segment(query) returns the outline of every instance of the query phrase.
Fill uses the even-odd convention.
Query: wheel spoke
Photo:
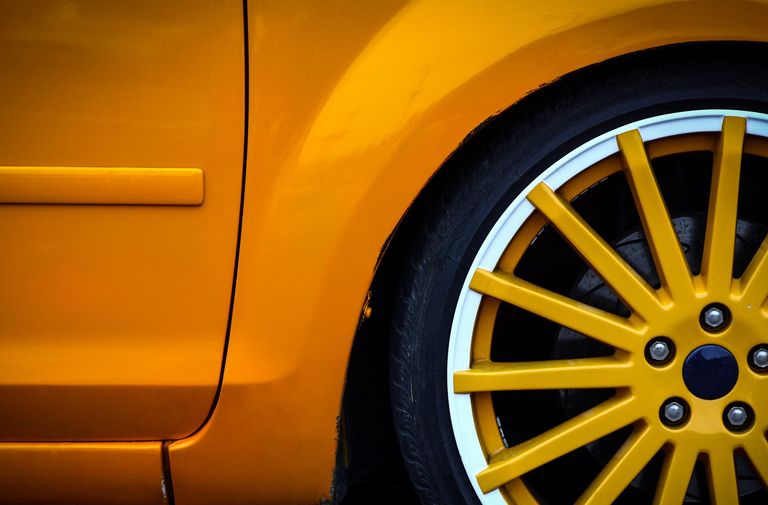
[[[663,286],[668,290],[673,298],[690,298],[693,294],[693,281],[676,233],[654,175],[641,138],[639,131],[633,130],[618,135],[617,140],[624,162],[629,182],[658,274]]]
[[[756,441],[745,444],[745,451],[753,467],[757,473],[765,488],[768,490],[768,443],[766,440],[764,435],[760,434],[755,436]]]
[[[511,275],[501,272],[491,272],[478,268],[471,281],[470,288],[479,293],[488,295],[521,308],[588,336],[592,337],[608,345],[629,351],[638,344],[641,331],[633,327],[628,320],[539,287]]]
[[[531,493],[522,479],[516,479],[507,484],[506,488],[509,490],[510,494],[515,497],[515,505],[540,505],[538,501]]]
[[[715,153],[702,264],[702,275],[710,292],[714,291],[725,294],[729,293],[732,280],[739,186],[742,152],[746,123],[745,118],[727,117],[723,121],[722,131]]]
[[[740,279],[741,299],[748,304],[758,307],[768,298],[768,237],[766,237],[751,261],[748,267]]]
[[[695,465],[698,457],[698,452],[695,448],[684,445],[678,444],[671,449],[671,454],[667,455],[662,470],[654,500],[654,505],[680,505],[684,501]]]
[[[471,369],[454,373],[454,389],[456,393],[466,393],[488,391],[553,389],[606,388],[628,386],[630,381],[627,372],[631,367],[631,363],[611,358],[588,358],[584,359],[505,363],[482,361],[474,363]]]
[[[478,483],[483,492],[489,492],[557,458],[636,421],[641,415],[633,405],[633,398],[624,396],[610,399],[597,406],[532,439],[500,452],[491,459],[489,466],[477,474]]]
[[[535,187],[527,196],[528,200],[556,227],[561,234],[607,283],[629,307],[646,319],[651,315],[658,313],[661,307],[660,301],[649,285],[617,254],[615,250],[598,235],[568,203],[542,182]]]
[[[578,500],[577,505],[591,505],[612,503],[638,474],[658,451],[662,444],[662,439],[649,426],[645,425],[636,430],[626,441],[605,467]]]
[[[708,462],[708,468],[710,492],[714,505],[729,505],[738,503],[738,493],[735,467],[732,449],[727,446],[715,448],[709,453]]]

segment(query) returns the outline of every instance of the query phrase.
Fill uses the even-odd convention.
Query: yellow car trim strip
[[[7,166],[0,168],[0,203],[13,204],[112,204],[135,205],[202,205],[204,197],[204,184],[203,171],[198,168],[138,168],[116,167],[35,167]]]

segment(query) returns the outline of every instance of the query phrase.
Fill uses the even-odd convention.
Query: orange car
[[[768,502],[768,205],[768,1],[520,1],[385,0],[379,1],[1,0],[0,5],[0,427],[0,503],[229,504],[405,503],[417,496],[424,504],[755,504]]]

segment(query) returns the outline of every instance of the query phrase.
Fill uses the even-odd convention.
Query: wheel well
[[[586,79],[610,79],[613,73],[629,65],[651,69],[660,62],[697,60],[704,64],[710,61],[727,61],[737,55],[741,59],[765,59],[768,44],[748,42],[695,42],[661,47],[625,55],[580,69],[534,91],[509,108],[485,121],[472,131],[442,165],[427,183],[404,215],[382,250],[366,304],[370,309],[370,317],[363,317],[354,340],[349,362],[340,419],[336,474],[334,478],[334,494],[337,501],[343,503],[397,502],[402,503],[419,503],[410,482],[400,453],[391,413],[389,389],[389,328],[395,302],[398,298],[399,275],[409,258],[409,245],[424,225],[426,211],[433,205],[439,205],[440,188],[472,161],[481,162],[486,156],[485,149],[499,143],[512,120],[536,122],[535,113],[554,96],[569,92]]]

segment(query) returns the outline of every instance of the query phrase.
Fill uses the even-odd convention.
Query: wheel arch
[[[254,495],[297,503],[328,496],[335,462],[337,416],[360,312],[376,272],[383,272],[409,217],[417,205],[411,205],[433,175],[473,128],[513,105],[532,90],[572,72],[613,57],[670,44],[708,40],[768,40],[764,20],[768,19],[768,3],[699,1],[679,2],[636,0],[630,3],[593,2],[582,12],[563,14],[568,5],[549,0],[534,6],[513,5],[497,15],[473,18],[469,4],[433,1],[413,2],[389,17],[371,22],[371,32],[341,59],[328,58],[330,68],[315,79],[317,65],[298,68],[276,48],[296,41],[293,55],[336,54],[334,37],[313,39],[282,13],[278,30],[270,13],[249,9],[250,57],[248,156],[237,285],[224,372],[218,402],[206,425],[190,437],[168,445],[177,499],[194,504],[214,495],[221,504]],[[439,31],[418,30],[431,24],[456,31],[452,38]],[[374,318],[379,311],[375,287],[370,307]],[[382,256],[380,251],[396,227],[395,237]],[[365,12],[346,22],[366,24]],[[413,53],[414,57],[392,60],[392,55]],[[495,56],[474,61],[483,50]],[[430,63],[435,57],[442,63],[438,70]],[[290,495],[282,484],[291,482]]]
[[[410,482],[402,480],[405,471],[400,454],[393,452],[391,443],[397,443],[390,412],[387,370],[390,357],[388,337],[391,316],[399,294],[399,273],[406,269],[410,257],[409,244],[425,229],[428,209],[439,204],[441,188],[454,178],[460,177],[466,166],[481,163],[486,154],[486,147],[498,141],[512,122],[525,118],[534,119],[535,112],[546,105],[548,98],[566,93],[575,84],[596,78],[605,78],[613,71],[629,65],[649,66],[653,61],[680,58],[696,58],[701,61],[714,54],[722,55],[735,50],[752,57],[767,54],[768,44],[759,42],[710,41],[668,45],[622,55],[576,70],[525,96],[519,101],[475,127],[441,165],[425,184],[388,238],[380,254],[350,355],[343,402],[337,458],[336,487],[357,497],[369,486],[379,492],[386,488],[402,492],[397,486],[410,486]],[[372,471],[371,464],[390,474],[383,480]],[[373,430],[379,430],[379,443],[370,441],[367,436]],[[376,496],[364,496],[372,500]],[[372,387],[376,394],[370,395]],[[359,454],[350,454],[355,449]]]

